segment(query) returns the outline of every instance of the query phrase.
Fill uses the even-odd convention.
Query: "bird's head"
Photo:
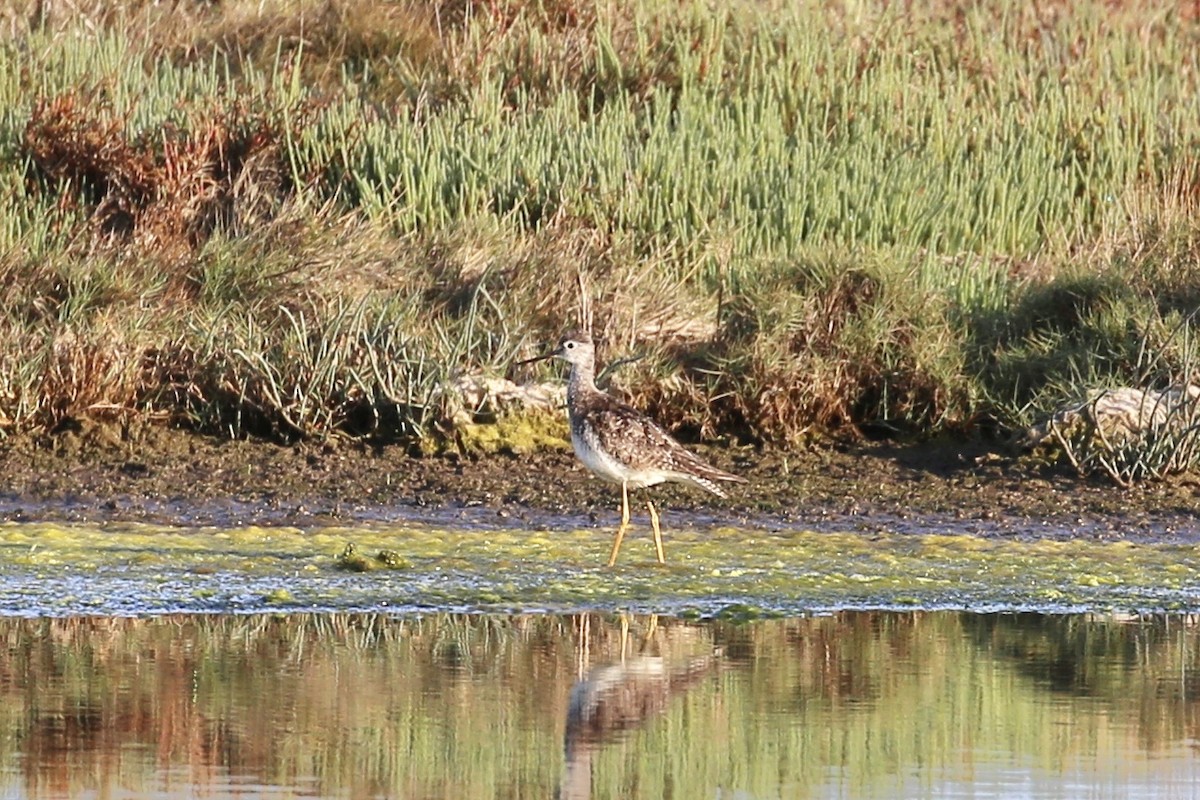
[[[567,333],[561,338],[556,348],[548,353],[517,363],[525,364],[552,358],[559,358],[573,365],[585,364],[594,361],[594,346],[590,334],[583,330],[575,330]]]
[[[573,365],[593,361],[594,357],[594,346],[590,334],[582,330],[568,332],[561,338],[557,347],[550,355],[564,360]]]

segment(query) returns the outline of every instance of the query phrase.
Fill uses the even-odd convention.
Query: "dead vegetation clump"
[[[144,389],[143,359],[147,341],[145,326],[113,314],[100,317],[89,325],[53,324],[49,333],[6,323],[0,324],[7,345],[0,353],[0,428],[9,431],[56,430],[70,420],[87,418],[112,419],[134,414],[153,416],[154,410],[139,403]]]
[[[219,229],[237,233],[269,219],[292,189],[283,151],[285,132],[280,121],[262,113],[252,112],[240,104],[211,109],[205,116],[193,118],[187,128],[171,125],[154,132],[129,136],[127,121],[117,118],[109,108],[72,94],[36,101],[22,134],[21,153],[29,159],[28,191],[32,197],[45,193],[56,197],[62,206],[82,205],[96,237],[132,244],[136,251],[156,253],[168,263],[192,252]]]

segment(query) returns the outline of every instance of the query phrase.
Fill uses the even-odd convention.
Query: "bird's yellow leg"
[[[652,502],[648,500],[647,507],[649,511],[656,549],[658,562],[661,564],[665,564],[664,552],[663,547],[659,518],[658,514]]]
[[[622,482],[622,514],[621,523],[618,529],[608,563],[609,568],[614,566],[616,561],[619,549],[626,531],[629,525],[630,517],[627,483]]]

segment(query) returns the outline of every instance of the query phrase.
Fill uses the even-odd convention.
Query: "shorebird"
[[[727,497],[719,482],[747,482],[744,478],[715,468],[681,445],[656,423],[635,409],[600,390],[595,383],[595,350],[590,334],[585,331],[572,331],[563,336],[555,350],[518,363],[526,364],[555,357],[567,361],[571,366],[568,382],[567,401],[572,443],[576,455],[591,472],[603,479],[621,485],[622,495],[621,518],[607,565],[613,567],[630,521],[629,490],[643,488],[666,482],[677,482],[697,487],[722,497]],[[654,536],[658,562],[665,563],[659,516],[652,501],[647,504]]]

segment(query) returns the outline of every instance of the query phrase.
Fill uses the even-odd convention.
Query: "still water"
[[[1200,793],[1200,631],[1191,617],[848,611],[826,615],[740,624],[612,615],[456,615],[312,614],[122,618],[0,619],[0,798],[238,797],[543,798],[1197,797]]]

